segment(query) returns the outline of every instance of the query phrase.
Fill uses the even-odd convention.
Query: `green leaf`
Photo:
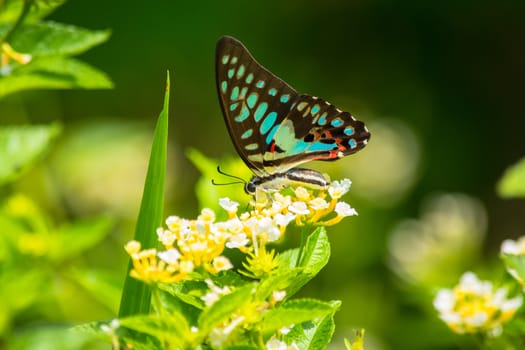
[[[61,128],[57,125],[51,125],[47,126],[28,126],[6,127],[0,128],[0,186],[16,179],[38,161],[45,153],[49,148],[52,142],[60,132]]]
[[[217,274],[215,274],[210,277],[213,282],[219,287],[228,286],[239,287],[244,285],[248,282],[244,279],[237,273],[231,270],[225,270],[227,271],[222,271]]]
[[[164,200],[166,168],[167,150],[168,128],[169,95],[170,87],[169,72],[168,72],[163,108],[158,119],[154,135],[153,142],[140,210],[135,230],[135,240],[141,242],[143,248],[157,247],[156,229],[162,225]],[[147,285],[130,277],[128,272],[125,282],[120,307],[119,316],[121,317],[143,313],[148,313],[150,308],[151,292]],[[130,271],[132,267],[131,261],[127,269]]]
[[[194,304],[187,303],[177,296],[163,290],[161,285],[156,285],[161,288],[159,288],[159,310],[162,309],[164,313],[171,313],[173,310],[183,315],[187,321],[191,324],[197,324],[199,315],[201,314],[204,305],[200,308],[193,305]],[[203,305],[204,303],[199,299]]]
[[[45,1],[35,2],[31,7],[23,23],[30,23],[45,17],[62,5],[66,1],[58,0],[54,0],[52,1]],[[24,1],[3,1],[3,6],[0,11],[0,25],[4,23],[12,23],[16,21],[20,14],[22,10],[23,5]]]
[[[85,291],[102,305],[103,305],[114,314],[118,312],[117,308],[120,297],[122,280],[110,273],[104,271],[96,270],[91,267],[90,269],[73,269],[68,272],[68,276],[77,284],[82,287]]]
[[[281,328],[294,325],[324,317],[332,314],[336,312],[340,305],[340,302],[324,302],[312,299],[296,299],[288,301],[280,306],[270,310],[265,314],[263,322],[263,331],[267,333],[274,332]]]
[[[507,269],[515,279],[517,279],[520,283],[525,285],[525,255],[501,254],[501,257]]]
[[[74,326],[70,328],[72,332],[82,333],[90,336],[94,338],[101,339],[109,341],[110,337],[107,331],[103,330],[104,327],[109,326],[110,321],[94,321],[96,322],[91,322]]]
[[[35,58],[39,56],[76,55],[84,52],[108,40],[111,33],[109,30],[91,30],[73,26],[49,21],[25,25],[19,28],[13,35],[10,41],[10,45],[17,51],[21,53],[33,55]]]
[[[523,158],[512,166],[507,169],[497,185],[497,190],[499,194],[503,198],[525,198],[525,158]]]
[[[133,316],[119,319],[121,326],[156,337],[163,342],[167,342],[172,345],[170,348],[185,348],[188,335],[191,333],[190,328],[185,318],[180,314],[176,312],[171,312],[170,314],[156,315],[147,315]]]
[[[78,325],[70,329],[74,332],[81,333],[94,339],[104,340],[108,343],[115,340],[110,336],[112,335],[118,338],[119,346],[115,346],[114,349],[152,350],[155,349],[164,349],[157,338],[149,336],[137,332],[133,332],[120,326],[120,320],[113,320],[111,321],[99,321]],[[107,343],[105,347],[100,347],[100,349],[108,349]]]
[[[260,348],[254,346],[248,345],[235,345],[231,346],[228,346],[224,347],[224,350],[260,350]]]
[[[261,280],[257,286],[255,297],[256,300],[261,301],[265,300],[275,291],[286,290],[300,274],[303,268],[296,268],[290,269],[278,270],[273,273],[267,277]],[[287,299],[290,295],[286,295]]]
[[[325,227],[319,227],[311,234],[308,237],[303,250],[299,263],[297,265],[298,249],[293,249],[285,252],[279,256],[282,263],[290,268],[295,268],[296,266],[300,269],[297,276],[286,290],[287,292],[287,297],[294,295],[298,290],[319,273],[322,268],[328,263],[330,255],[330,246],[326,232]]]
[[[87,336],[87,333],[81,333],[72,331],[68,326],[34,326],[36,327],[25,328],[22,332],[17,332],[15,336],[11,338],[11,341],[7,347],[8,349],[15,350],[35,349],[42,350],[65,350],[76,349],[80,350],[85,349],[101,349],[103,344],[99,342],[94,342],[92,337]]]
[[[102,240],[110,231],[112,224],[112,220],[108,217],[102,217],[95,219],[87,220],[80,222],[65,225],[59,229],[57,233],[53,236],[49,250],[49,255],[52,260],[59,261],[67,259],[78,255],[84,251],[90,249]]]
[[[199,318],[199,330],[202,334],[206,334],[217,324],[225,320],[246,303],[251,300],[251,297],[254,290],[254,284],[249,284],[245,286],[237,289],[231,293],[223,296],[211,306],[203,311],[203,312]]]
[[[326,232],[325,227],[318,227],[312,234],[308,236],[299,265],[306,268],[311,271],[319,271],[326,265],[329,260],[330,254],[330,246]]]
[[[48,282],[50,278],[48,272],[44,269],[39,269],[37,265],[33,268],[24,268],[20,267],[7,269],[3,266],[2,272],[0,275],[0,284],[3,288],[0,288],[0,321],[0,334],[5,334],[3,327],[7,327],[10,325],[5,321],[14,320],[16,315],[25,310],[29,309],[42,298],[42,291],[48,288]]]
[[[297,324],[291,329],[289,333],[284,336],[284,341],[288,343],[294,342],[298,347],[300,349],[309,350],[326,349],[332,338],[335,328],[335,323],[333,318],[334,314],[332,313],[313,321]],[[338,302],[333,302],[334,304],[341,304]]]
[[[17,69],[11,74],[0,78],[0,98],[12,93],[24,90],[37,89],[71,89],[75,88],[90,89],[105,89],[112,88],[113,84],[106,74],[91,66],[76,59],[63,57],[47,57],[36,59],[30,63]]]
[[[183,281],[179,283],[165,284],[160,284],[158,288],[164,291],[179,299],[186,304],[191,305],[199,309],[203,309],[205,306],[204,302],[200,298],[208,289],[207,285],[203,282],[197,281]]]

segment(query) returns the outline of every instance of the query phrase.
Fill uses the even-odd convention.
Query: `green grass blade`
[[[156,127],[141,204],[139,215],[137,221],[135,232],[135,240],[141,242],[143,248],[157,247],[156,229],[161,225],[163,218],[163,212],[166,168],[168,125],[169,93],[170,89],[169,72],[168,72],[163,109],[159,116]],[[128,274],[125,281],[120,307],[119,317],[148,313],[150,309],[151,292],[148,286],[142,282],[131,278]],[[131,268],[131,261],[128,267],[128,272]]]

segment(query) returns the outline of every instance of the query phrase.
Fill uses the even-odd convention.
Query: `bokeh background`
[[[0,124],[45,124],[58,121],[63,127],[62,134],[42,164],[12,186],[32,198],[53,222],[67,222],[103,215],[112,218],[113,226],[106,240],[80,259],[86,265],[108,273],[119,289],[128,262],[122,244],[132,238],[134,221],[137,214],[154,124],[161,107],[166,71],[171,72],[170,153],[166,213],[194,218],[201,208],[194,190],[201,174],[185,155],[193,148],[220,164],[236,156],[221,115],[214,79],[215,41],[222,35],[232,35],[244,42],[258,61],[299,91],[317,95],[349,111],[368,124],[372,137],[368,146],[358,154],[330,164],[308,164],[337,178],[350,177],[354,184],[346,199],[360,214],[329,230],[333,257],[323,272],[302,291],[301,296],[344,301],[337,318],[333,349],[342,348],[342,337],[352,337],[352,328],[366,328],[366,349],[439,349],[476,348],[471,341],[451,334],[431,306],[434,290],[455,283],[464,270],[475,270],[485,277],[504,272],[496,260],[501,240],[525,234],[525,202],[499,198],[495,187],[504,170],[525,155],[525,116],[523,110],[525,74],[525,2],[517,0],[428,2],[375,0],[339,1],[207,1],[202,2],[78,0],[67,2],[49,18],[93,29],[112,29],[111,40],[80,57],[108,74],[115,83],[115,90],[87,91],[34,91],[17,94],[0,101]],[[89,296],[73,294],[53,322],[80,322],[115,317],[119,296],[114,293],[103,307]],[[16,322],[20,329],[49,321],[38,317],[23,317]],[[286,240],[283,246],[296,244],[293,237]]]

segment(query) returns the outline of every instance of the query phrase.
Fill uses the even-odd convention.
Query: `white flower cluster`
[[[482,332],[493,336],[497,336],[501,333],[502,325],[512,319],[517,310],[522,304],[522,296],[511,299],[506,298],[508,292],[506,288],[500,288],[495,290],[491,282],[479,280],[475,274],[471,272],[466,272],[461,278],[459,284],[452,289],[444,289],[440,290],[434,300],[434,306],[439,313],[439,317],[455,332],[460,334],[467,333],[475,333]]]
[[[267,252],[264,248],[266,244],[280,239],[289,223],[293,221],[298,225],[334,225],[347,216],[357,215],[356,211],[348,204],[338,200],[349,190],[351,183],[348,179],[333,182],[326,191],[317,191],[300,187],[293,189],[292,193],[284,194],[280,192],[266,192],[264,196],[257,196],[251,211],[238,214],[239,203],[233,201],[228,198],[220,198],[219,205],[228,212],[229,218],[224,221],[216,221],[216,214],[210,209],[203,209],[197,219],[192,220],[171,216],[166,219],[166,228],[157,229],[158,239],[164,247],[163,252],[152,249],[141,250],[140,242],[132,241],[125,246],[132,259],[135,268],[130,272],[134,277],[149,283],[172,283],[182,280],[196,268],[201,267],[213,274],[233,268],[231,262],[222,254],[225,248],[238,249],[251,257],[251,262],[256,265],[256,270],[263,273],[271,270],[275,264],[273,252]],[[325,200],[329,196],[330,200]]]

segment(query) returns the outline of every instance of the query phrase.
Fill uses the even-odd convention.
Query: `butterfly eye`
[[[254,194],[256,191],[256,185],[252,182],[251,181],[247,183],[246,184],[244,188],[244,189],[247,194]]]

